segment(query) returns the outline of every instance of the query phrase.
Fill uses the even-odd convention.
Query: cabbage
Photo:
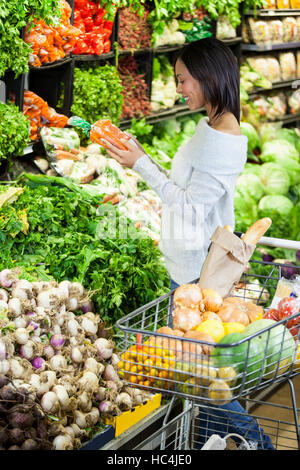
[[[264,163],[261,167],[261,181],[265,188],[266,194],[270,195],[274,194],[275,195],[284,195],[288,192],[290,185],[290,179],[288,171],[287,171],[276,163],[270,162],[268,163]]]
[[[272,161],[276,161],[277,157],[281,157],[288,158],[295,160],[297,163],[299,159],[299,154],[296,148],[293,144],[286,140],[282,139],[274,139],[276,140],[265,142],[262,146],[262,152],[260,156],[261,160],[264,162]]]
[[[293,185],[300,183],[300,171],[299,154],[295,146],[291,143],[283,139],[278,139],[271,142],[265,142],[262,147],[262,152],[260,157],[263,162],[273,162],[279,165],[288,172],[290,179],[290,184]]]
[[[246,122],[241,122],[240,125],[241,130],[242,134],[248,137],[248,153],[250,153],[256,148],[260,148],[261,147],[260,138],[255,128],[250,123]]]
[[[258,213],[257,206],[255,199],[247,193],[243,193],[237,188],[236,188],[234,196],[235,223],[235,229],[238,231],[245,232],[249,227],[251,225],[256,221],[258,217]]]
[[[260,177],[261,171],[261,165],[253,163],[247,162],[245,165],[243,172],[243,174],[246,173],[251,173],[256,175]]]
[[[281,195],[265,195],[260,201],[258,205],[258,218],[269,217],[272,219],[272,224],[268,230],[268,236],[277,238],[286,239],[293,239],[294,234],[294,230],[291,224],[295,224],[293,217],[292,217],[294,208],[293,204],[290,199],[285,196]]]
[[[263,212],[264,213],[268,212],[269,211],[273,211],[278,213],[282,216],[287,216],[293,208],[293,204],[290,199],[285,196],[281,195],[265,195],[260,201],[258,205],[258,210]]]
[[[237,179],[236,187],[240,193],[250,195],[248,196],[252,197],[257,203],[265,193],[263,185],[260,178],[255,174],[251,172],[244,171]]]

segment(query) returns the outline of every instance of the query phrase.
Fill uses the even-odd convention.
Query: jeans
[[[248,442],[251,441],[257,446],[257,449],[274,450],[270,437],[264,433],[262,428],[259,427],[257,423],[244,409],[237,400],[221,406],[215,406],[207,405],[199,407],[199,412],[197,426],[199,425],[199,432],[197,438],[197,448],[200,449],[212,434],[217,434],[221,437],[225,437],[227,434],[232,433],[238,434],[245,438]],[[173,290],[180,286],[170,278],[170,289]],[[169,325],[172,329],[173,323],[171,314],[169,314]],[[242,442],[240,439],[232,437],[239,446]]]

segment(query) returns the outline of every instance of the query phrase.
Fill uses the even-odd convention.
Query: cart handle
[[[258,245],[262,245],[279,248],[295,250],[296,251],[300,250],[300,241],[296,241],[292,240],[269,237],[262,236],[260,239],[257,243]],[[240,232],[233,232],[239,237],[243,234]]]

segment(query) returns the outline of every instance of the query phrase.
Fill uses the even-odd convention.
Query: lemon
[[[223,325],[220,321],[211,319],[208,319],[199,324],[195,329],[195,330],[209,335],[213,338],[215,342],[218,342],[225,334]]]
[[[237,322],[223,322],[224,332],[225,335],[232,333],[236,333],[236,332],[240,333],[244,331],[245,327],[246,326],[241,323]]]

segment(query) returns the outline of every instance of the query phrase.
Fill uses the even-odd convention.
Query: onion
[[[72,311],[76,311],[78,309],[79,303],[77,298],[75,297],[71,297],[70,299],[69,297],[67,304],[67,308]]]
[[[45,362],[45,360],[41,357],[35,357],[31,362],[32,365],[35,369],[44,370],[46,365]]]
[[[30,378],[29,383],[37,392],[40,388],[40,376],[37,374],[33,373]]]
[[[100,413],[106,414],[107,413],[111,412],[114,408],[112,402],[106,400],[100,403],[99,408]]]
[[[76,363],[77,364],[81,363],[83,361],[83,357],[81,352],[79,348],[77,347],[73,347],[71,351],[70,358],[71,356],[72,361]]]
[[[0,374],[0,388],[2,388],[5,384],[6,386],[8,382],[8,378],[3,374]]]
[[[65,410],[67,410],[70,404],[70,399],[66,390],[64,386],[60,385],[55,385],[52,389],[52,391],[56,394],[62,409]]]
[[[20,279],[22,280],[18,280],[15,282],[13,287],[16,288],[31,292],[33,288],[32,285],[32,283],[24,279]]]
[[[73,450],[73,441],[70,435],[68,434],[64,434],[66,435],[59,435],[55,437],[52,443],[54,447],[55,450]]]
[[[49,363],[52,369],[56,370],[65,369],[67,366],[67,362],[64,356],[60,355],[54,355],[51,359],[50,357]]]
[[[217,312],[222,305],[223,301],[223,299],[220,294],[213,289],[209,288],[204,288],[201,290],[203,298],[204,306],[204,307],[206,311]]]
[[[46,413],[54,413],[58,411],[59,407],[59,401],[57,396],[53,391],[49,391],[44,394],[41,399],[41,405],[43,409]]]
[[[82,296],[84,293],[84,288],[82,284],[78,282],[72,282],[69,288],[70,297],[76,296],[77,297],[82,297]]]
[[[67,330],[71,337],[72,336],[77,336],[79,327],[79,324],[76,319],[72,319],[68,321],[67,326]]]
[[[201,289],[198,284],[184,284],[175,289],[173,300],[175,305],[185,307],[193,308],[202,310],[204,309],[203,300]]]
[[[61,281],[58,286],[58,290],[65,299],[67,299],[69,296],[69,288],[71,284],[71,282],[69,281]]]
[[[263,261],[268,263],[273,262],[274,258],[272,255],[268,254],[264,254],[263,253],[262,258]]]
[[[0,395],[3,400],[8,401],[12,401],[17,400],[17,399],[19,395],[15,388],[10,384],[6,384],[8,385],[4,385],[0,390]]]
[[[176,307],[173,311],[172,313],[173,317],[173,324],[174,328],[184,331],[186,331],[190,330],[194,327],[201,323],[201,313],[197,310],[185,307]]]
[[[92,312],[94,307],[93,306],[92,302],[89,300],[81,304],[79,308],[83,313]]]
[[[53,287],[47,290],[44,290],[38,294],[37,299],[37,305],[38,307],[42,307],[45,309],[53,309],[57,310],[64,299],[64,297],[59,289]]]
[[[79,384],[85,391],[95,393],[98,389],[99,385],[98,380],[98,378],[96,374],[88,370],[84,371],[82,376],[78,381]]]
[[[23,316],[19,316],[14,319],[14,323],[17,329],[18,328],[25,328],[27,326],[27,322],[25,318]]]
[[[111,357],[111,364],[115,367],[117,367],[120,361],[120,357],[117,355],[119,354],[113,353]]]
[[[65,428],[65,432],[72,438],[75,438],[75,433],[74,429],[70,426],[66,426]]]
[[[7,287],[11,287],[13,281],[11,278],[11,272],[9,269],[5,269],[0,272],[0,282],[1,286],[6,288]]]
[[[14,333],[14,337],[17,343],[23,345],[21,344],[26,344],[29,339],[29,335],[28,331],[24,328],[17,328]]]
[[[37,426],[37,437],[41,439],[46,439],[48,435],[47,427],[46,423],[42,421],[38,421]]]
[[[0,362],[0,374],[2,374],[6,375],[8,372],[10,367],[9,362],[8,360],[3,360],[1,361]]]
[[[13,299],[14,298],[18,298],[20,300],[28,300],[28,294],[26,290],[19,287],[14,287],[11,293]]]
[[[6,346],[4,342],[0,340],[0,361],[4,361],[2,360],[6,359]]]
[[[107,381],[117,381],[119,380],[119,376],[116,371],[112,365],[108,364],[105,368],[103,375],[103,379]]]
[[[22,313],[22,305],[20,299],[16,298],[10,298],[8,302],[8,307],[9,311],[12,315],[16,317],[21,315]]]
[[[87,423],[85,418],[85,414],[81,411],[77,410],[74,410],[74,420],[76,425],[81,429],[83,429],[87,427]]]
[[[94,343],[94,345],[97,349],[100,359],[106,360],[111,358],[113,353],[113,349],[112,345],[110,341],[104,338],[98,338]]]
[[[13,378],[22,378],[24,375],[24,368],[17,359],[12,358],[12,359],[9,360],[9,369],[10,373]]]
[[[97,333],[98,329],[98,324],[97,324],[90,319],[83,317],[82,320],[81,325],[87,335],[94,335]]]
[[[92,372],[97,375],[99,373],[99,369],[100,365],[97,361],[96,359],[92,358],[87,358],[85,361],[84,365],[84,369]]]
[[[43,351],[43,355],[48,359],[52,358],[55,354],[55,352],[51,345],[45,345]]]
[[[70,427],[74,431],[75,437],[79,437],[80,436],[85,435],[85,430],[79,428],[79,427],[76,423],[72,423],[71,422]]]
[[[63,348],[65,341],[65,339],[63,335],[59,334],[54,334],[51,338],[50,342],[54,348],[54,349],[59,350]]]
[[[29,340],[26,344],[22,345],[21,345],[19,350],[20,356],[30,361],[32,358],[33,360],[34,352],[34,344],[33,342]]]
[[[56,373],[53,371],[43,371],[39,376],[39,387],[36,393],[40,396],[44,394],[50,390],[54,385],[56,381]]]
[[[22,450],[37,450],[38,448],[38,444],[35,440],[31,439],[26,439],[23,443],[21,447]]]
[[[8,294],[6,290],[4,289],[0,289],[0,300],[5,302],[7,305],[8,301]]]
[[[132,400],[129,394],[125,392],[123,392],[116,396],[116,403],[122,411],[123,410],[131,410],[133,405]]]
[[[78,400],[79,398],[78,405],[79,407],[82,411],[87,412],[91,410],[92,406],[92,401],[89,394],[85,391],[84,391],[79,395]]]
[[[89,413],[87,413],[85,418],[88,425],[89,426],[94,426],[98,421],[100,417],[99,409],[95,407],[93,407]]]
[[[14,410],[15,407],[8,411],[8,420],[11,426],[14,428],[24,429],[32,426],[34,422],[34,418],[32,414],[29,412],[22,412],[17,410]]]
[[[8,431],[8,436],[11,442],[12,442],[17,445],[21,445],[24,441],[25,436],[23,430],[18,428],[14,428],[12,429],[6,430],[6,434]],[[1,438],[0,440],[1,442]]]

